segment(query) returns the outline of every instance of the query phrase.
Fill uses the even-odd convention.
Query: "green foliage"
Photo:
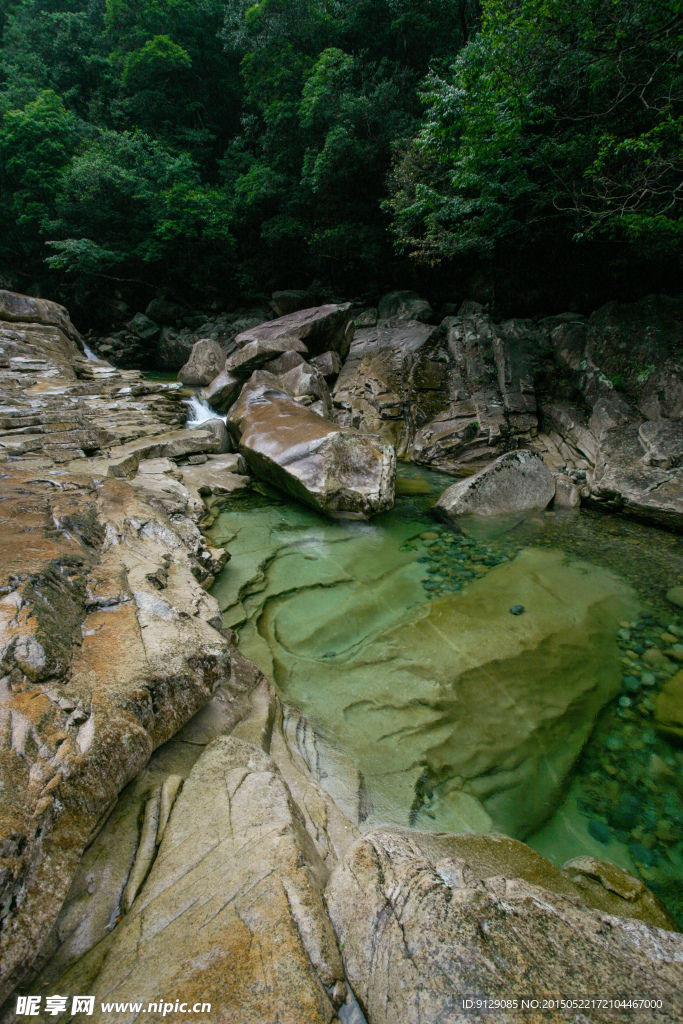
[[[82,154],[76,157],[64,175],[57,201],[57,217],[48,226],[52,239],[48,245],[57,252],[46,260],[49,266],[72,275],[108,276],[116,266],[118,277],[153,282],[166,278],[177,283],[183,280],[201,288],[207,263],[226,272],[230,264],[233,243],[226,199],[220,190],[203,186],[191,159],[185,154],[174,155],[142,132],[105,132]]]
[[[396,158],[390,204],[399,244],[427,262],[474,252],[489,255],[499,248],[543,245],[551,238],[586,242],[603,235],[638,245],[640,252],[680,252],[683,199],[683,7],[680,0],[542,0],[485,0],[482,31],[458,56],[447,71],[429,74],[422,94],[427,110],[420,130]]]
[[[67,111],[60,97],[50,90],[45,90],[23,109],[6,111],[0,122],[0,197],[4,214],[5,225],[0,241],[0,256],[5,260],[16,260],[32,255],[43,224],[54,210],[55,186],[68,168],[81,136],[81,126],[73,113]]]
[[[166,35],[158,35],[144,44],[140,50],[129,53],[125,59],[122,79],[124,84],[131,89],[144,89],[157,86],[164,87],[170,82],[182,82],[186,73],[192,66],[191,59],[185,50]]]

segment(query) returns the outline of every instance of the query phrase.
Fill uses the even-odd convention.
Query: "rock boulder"
[[[329,304],[297,311],[249,329],[236,337],[238,346],[243,346],[250,342],[279,343],[281,352],[291,349],[299,351],[307,351],[314,356],[328,350],[338,351],[345,359],[353,333],[353,323],[351,319],[351,303]],[[293,342],[305,342],[306,349],[297,349]]]
[[[272,760],[259,747],[225,735],[212,742],[190,773],[175,804],[149,878],[131,910],[118,928],[91,989],[96,997],[95,1021],[112,1019],[99,1011],[100,1000],[159,1002],[211,1003],[211,1021],[253,1024],[276,1020],[286,1024],[329,1024],[337,1016],[328,991],[345,989],[341,958],[321,896],[328,874],[287,786]],[[164,1020],[163,1003],[145,1015],[151,1022]]]
[[[201,339],[194,344],[188,360],[178,373],[178,379],[185,384],[204,387],[211,384],[225,367],[225,353],[218,343],[210,339]]]
[[[646,923],[611,915],[630,912],[629,900],[591,898],[564,873],[503,836],[454,836],[374,831],[358,840],[332,875],[325,898],[341,946],[346,975],[371,1024],[466,1024],[480,1015],[462,1004],[465,999],[575,998],[595,992],[602,999],[627,999],[637,992],[639,998],[662,1000],[665,1009],[654,1012],[662,1024],[675,1024],[683,1001],[683,936]],[[593,1024],[609,1024],[613,1011],[594,1006],[581,1011],[581,1020]],[[558,1024],[578,1020],[576,1009],[556,1009],[551,1016]],[[502,1009],[489,1018],[501,1022],[517,1019],[516,1013]],[[656,1019],[650,1009],[635,1014],[643,1022]],[[580,978],[580,993],[573,987]]]
[[[237,398],[243,385],[243,380],[224,370],[215,377],[207,387],[202,389],[200,395],[201,399],[218,412],[224,413]]]
[[[82,345],[79,333],[73,325],[66,308],[55,302],[0,289],[0,321],[12,322],[57,327],[72,341],[81,349]]]
[[[395,450],[378,439],[367,437],[352,429],[336,426],[304,408],[285,391],[265,383],[255,382],[246,386],[229,412],[228,426],[241,452],[255,475],[319,510],[330,514],[364,518],[389,509],[393,505],[395,470]]]
[[[444,517],[453,519],[463,515],[488,516],[524,513],[547,507],[555,495],[555,481],[543,460],[537,453],[521,450],[507,453],[473,476],[452,485],[441,496],[434,509]]]

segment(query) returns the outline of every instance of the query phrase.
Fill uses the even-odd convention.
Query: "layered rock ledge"
[[[156,1002],[160,995],[173,1006],[145,1012],[150,1021],[187,1019],[174,1009],[176,998],[212,1003],[211,1020],[245,1024],[339,1024],[363,1013],[368,1024],[458,1021],[457,998],[476,990],[494,997],[515,973],[561,995],[577,975],[618,994],[628,980],[665,1001],[664,1021],[679,1019],[683,996],[683,941],[662,906],[635,877],[598,862],[568,864],[561,872],[511,838],[430,835],[383,830],[360,836],[366,814],[360,777],[336,802],[320,784],[323,773],[315,735],[304,720],[284,706],[254,666],[239,655],[208,590],[226,555],[207,546],[201,532],[208,499],[250,488],[243,456],[223,452],[221,438],[210,429],[186,430],[181,389],[85,357],[65,310],[50,303],[0,292],[0,639],[2,646],[0,849],[2,994],[93,993],[98,1007],[88,1019],[133,1022],[136,1010],[101,1011],[100,1000]],[[282,392],[318,430],[342,432]],[[355,434],[386,469],[384,442]],[[7,1001],[3,1019],[13,1020],[14,1004]],[[562,1011],[554,1019],[573,1022],[575,1013]],[[67,1011],[39,1019],[71,1019]],[[585,1020],[606,1019],[591,1009]]]

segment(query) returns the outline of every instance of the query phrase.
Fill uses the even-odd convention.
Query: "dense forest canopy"
[[[49,291],[85,311],[102,310],[102,295],[134,294],[138,302],[165,293],[199,305],[244,301],[277,287],[307,287],[315,277],[327,288],[356,295],[416,281],[456,301],[466,288],[483,298],[515,294],[520,305],[590,302],[585,283],[616,292],[654,282],[670,288],[680,272],[683,193],[683,0],[412,0],[44,0],[0,0],[0,277],[13,288]]]

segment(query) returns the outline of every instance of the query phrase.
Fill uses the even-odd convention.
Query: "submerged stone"
[[[417,781],[425,765],[434,779],[460,776],[496,826],[521,837],[536,829],[557,805],[565,778],[583,746],[603,705],[619,693],[621,674],[614,635],[618,621],[635,608],[633,593],[611,573],[571,560],[558,551],[529,549],[470,584],[468,590],[425,600],[424,567],[401,550],[401,534],[382,547],[373,532],[317,533],[317,562],[305,561],[302,547],[294,547],[296,534],[277,552],[272,549],[272,529],[264,530],[264,548],[256,547],[253,519],[243,541],[255,586],[241,572],[237,553],[217,592],[227,619],[245,617],[243,593],[249,588],[249,623],[242,632],[242,647],[297,705],[351,755],[364,775],[373,804],[383,819],[407,824]],[[437,801],[430,809],[434,828],[449,828],[450,812]],[[521,596],[532,611],[520,617],[509,616],[513,599]]]

